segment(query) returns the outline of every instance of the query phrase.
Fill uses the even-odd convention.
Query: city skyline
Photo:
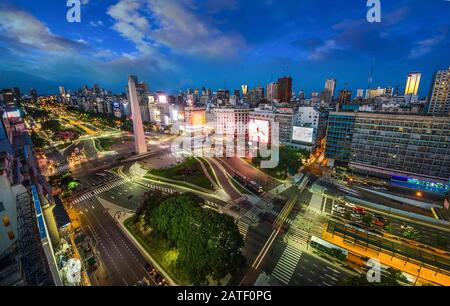
[[[161,90],[174,93],[180,89],[205,86],[213,88],[235,89],[246,83],[250,87],[263,86],[285,75],[293,77],[293,92],[304,90],[306,94],[322,90],[324,79],[337,78],[336,90],[349,87],[355,93],[358,88],[366,89],[373,62],[374,66],[372,87],[399,86],[401,92],[405,85],[407,74],[412,71],[419,71],[423,74],[419,92],[420,98],[427,95],[434,71],[447,68],[446,56],[449,45],[448,25],[444,14],[433,14],[450,9],[449,3],[438,1],[431,3],[409,2],[383,3],[382,12],[383,22],[372,24],[365,20],[367,9],[365,1],[350,3],[342,1],[327,2],[317,11],[317,3],[276,2],[204,1],[152,1],[123,0],[98,3],[83,0],[81,23],[68,23],[66,19],[67,6],[45,1],[31,3],[24,1],[8,1],[2,5],[0,24],[1,48],[4,55],[0,61],[1,83],[3,87],[18,86],[26,91],[32,87],[43,93],[55,93],[61,84],[70,89],[96,83],[115,92],[123,92],[128,74],[136,74],[154,90]]]

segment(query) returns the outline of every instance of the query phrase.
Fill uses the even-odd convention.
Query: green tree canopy
[[[191,281],[196,285],[204,284],[209,276],[215,279],[221,279],[228,273],[233,273],[240,267],[244,260],[240,250],[243,245],[243,240],[232,218],[214,211],[202,208],[199,204],[199,199],[188,195],[181,195],[168,198],[150,212],[150,218],[144,218],[154,230],[156,235],[163,235],[179,252],[177,264],[179,268],[185,271],[191,277]]]

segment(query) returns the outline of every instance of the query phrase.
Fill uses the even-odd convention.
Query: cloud
[[[66,52],[84,48],[85,44],[75,41],[53,34],[48,27],[33,16],[28,13],[9,6],[2,5],[0,8],[0,37],[7,40],[8,45],[18,48],[31,48],[49,52]]]
[[[94,27],[99,27],[104,26],[103,22],[100,20],[96,21],[90,21],[90,23],[89,24]]]
[[[411,50],[408,56],[409,59],[416,59],[421,57],[429,53],[430,52],[445,39],[445,34],[438,34],[436,36],[414,42],[414,46]]]
[[[203,7],[197,2],[186,0],[177,1],[171,0],[123,0],[108,8],[108,13],[115,21],[113,28],[125,38],[135,43],[138,50],[153,48],[169,48],[172,53],[192,55],[201,55],[207,57],[225,57],[237,54],[245,45],[243,38],[236,34],[224,33],[207,22],[205,16],[201,14]],[[221,1],[215,3],[208,1],[203,3],[211,11],[217,12],[219,10],[234,8],[233,2]]]
[[[324,41],[323,44],[322,44],[318,46],[308,55],[308,59],[313,60],[319,60],[323,59],[329,54],[334,51],[341,50],[345,50],[346,47],[337,43],[335,40],[331,39]]]

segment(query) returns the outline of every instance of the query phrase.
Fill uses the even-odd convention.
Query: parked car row
[[[146,263],[144,267],[145,269],[153,279],[158,286],[168,286],[168,285],[165,279],[151,264],[147,263]]]

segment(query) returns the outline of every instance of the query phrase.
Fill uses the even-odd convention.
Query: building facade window
[[[8,216],[4,216],[6,217],[3,217],[3,223],[5,227],[9,226],[10,224],[10,220]]]

